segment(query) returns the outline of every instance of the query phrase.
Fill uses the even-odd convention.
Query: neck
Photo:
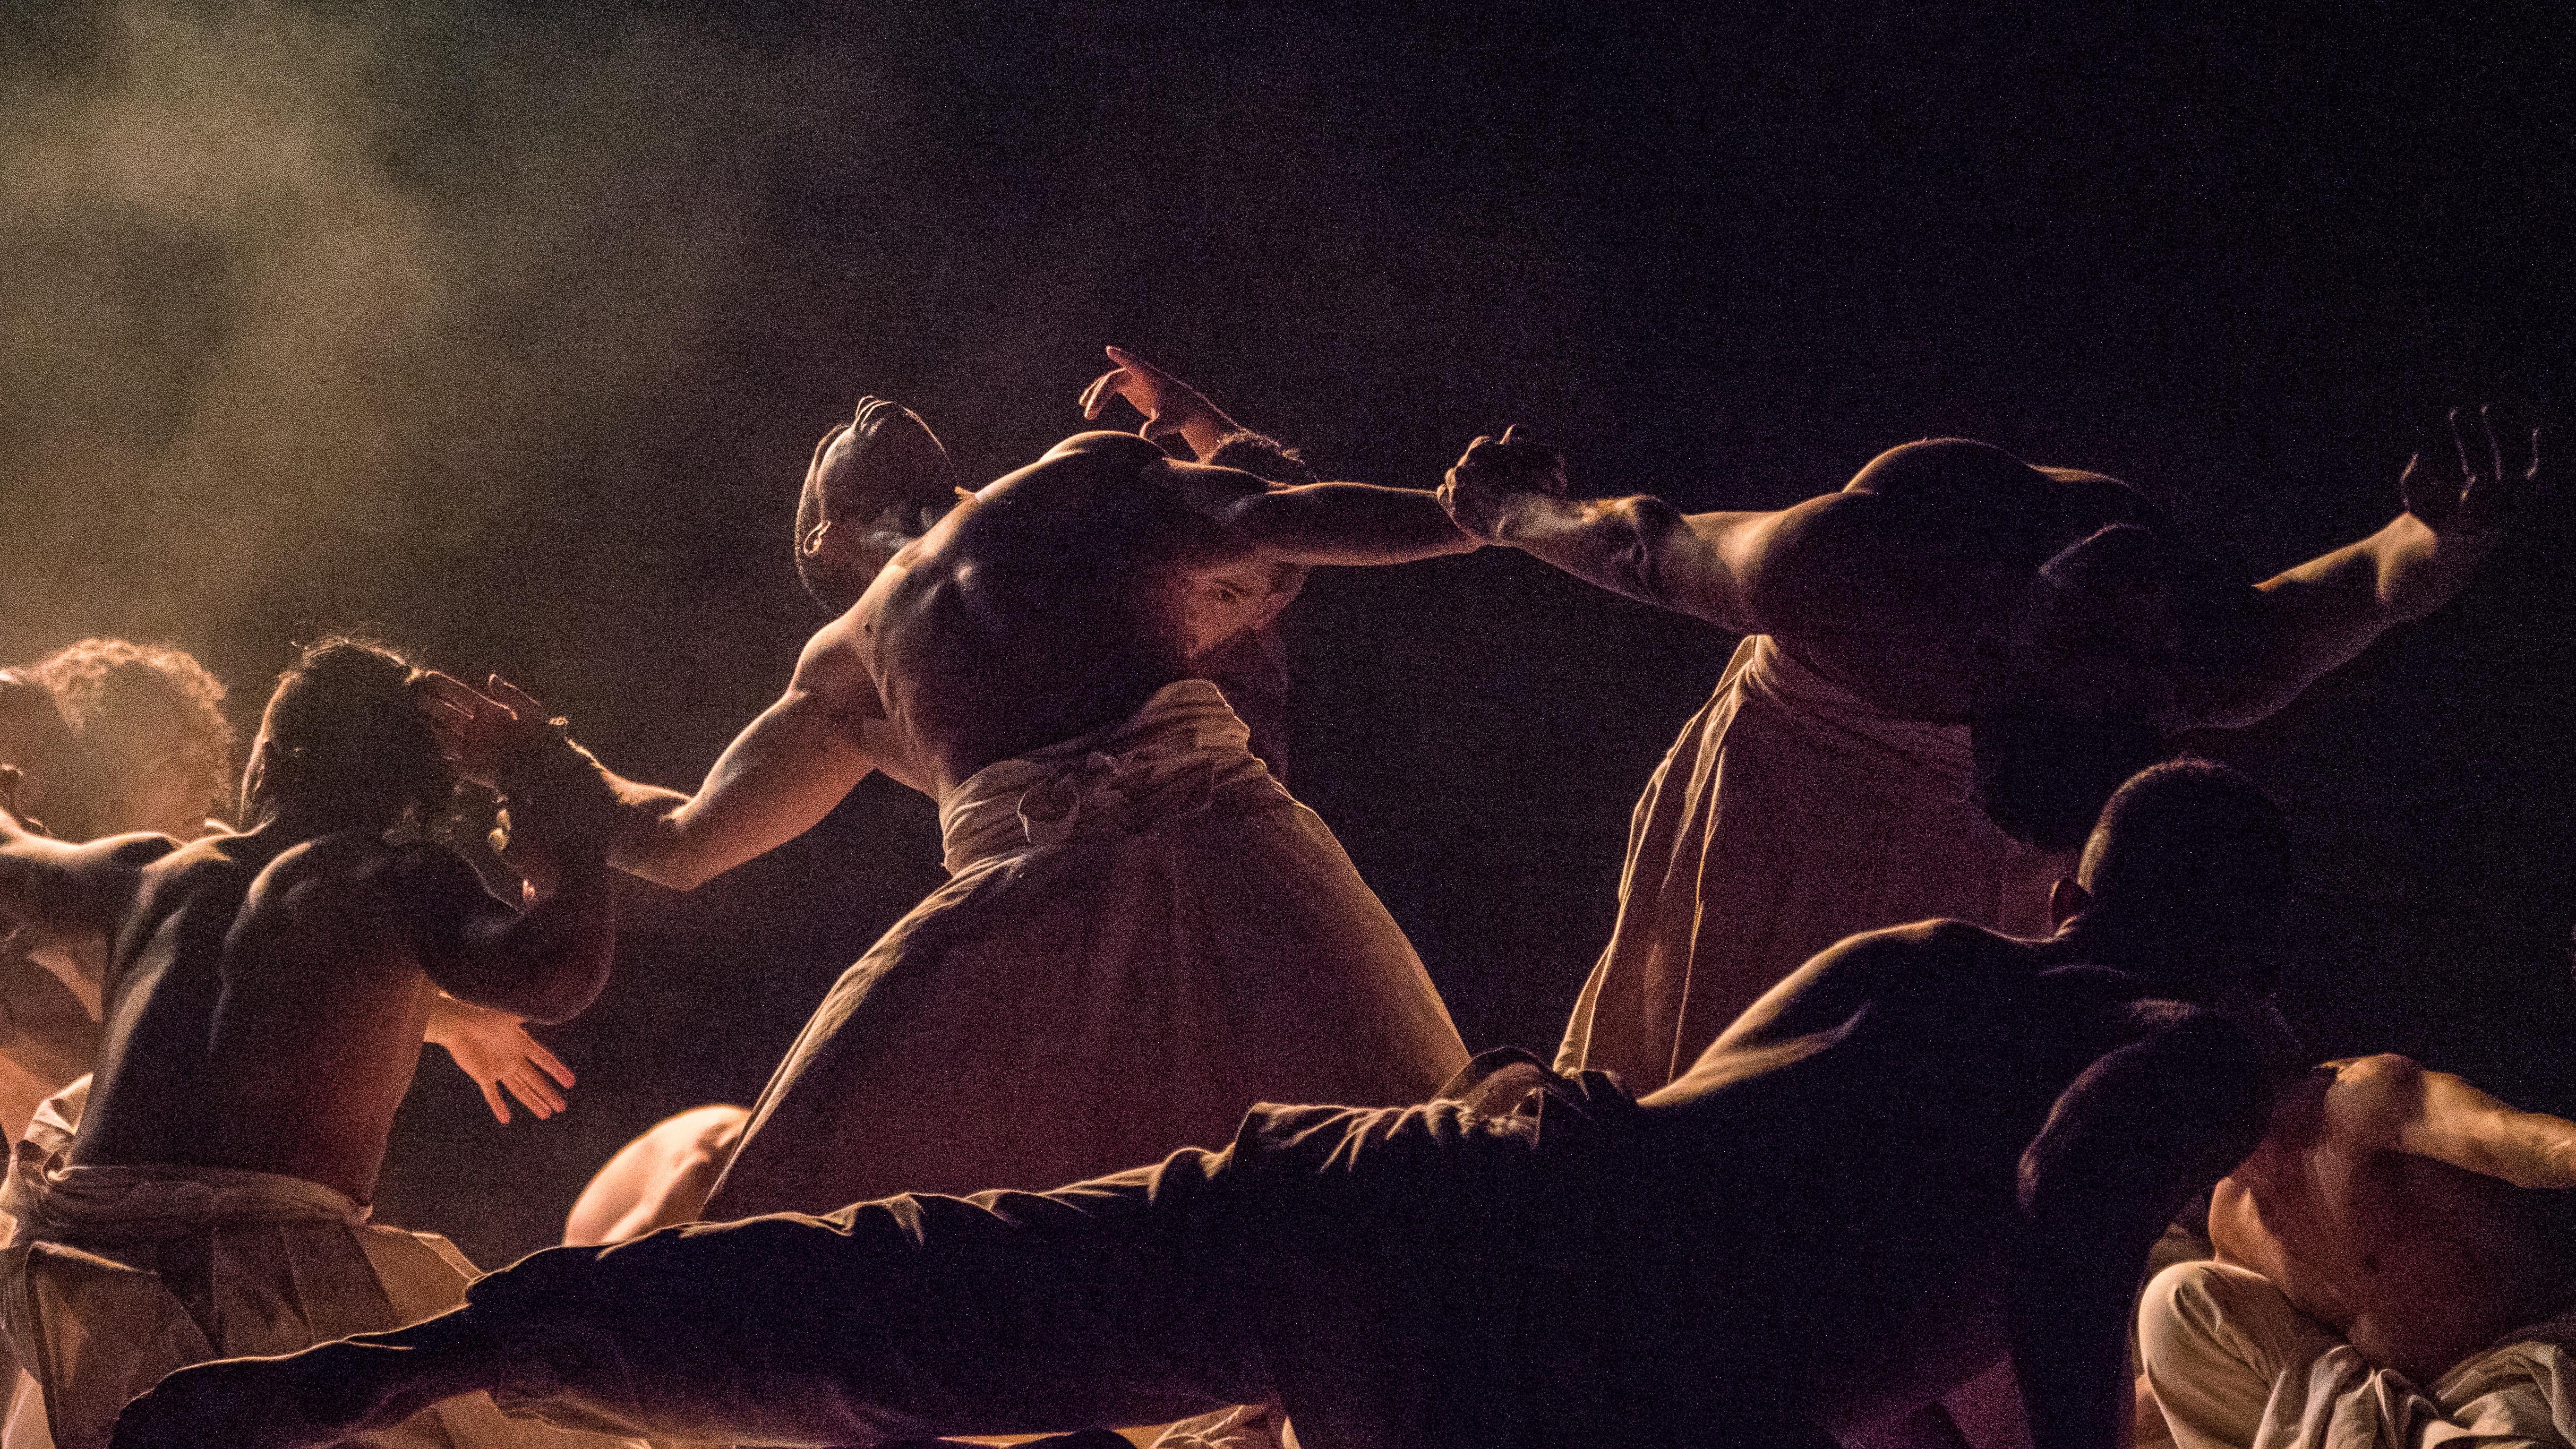
[[[2083,963],[2108,967],[2160,982],[2168,973],[2162,968],[2172,953],[2159,942],[2106,914],[2097,907],[2081,912],[2064,922],[2045,944],[2048,955],[2059,964]]]

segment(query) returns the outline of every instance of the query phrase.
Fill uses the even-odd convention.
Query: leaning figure
[[[2095,472],[2032,466],[1996,447],[1954,438],[1910,443],[1878,455],[1843,488],[1782,510],[1685,514],[1655,497],[1573,500],[1556,453],[1515,433],[1476,441],[1441,492],[1464,531],[1518,549],[1611,591],[1745,635],[1712,696],[1652,776],[1634,812],[1613,935],[1583,987],[1557,1058],[1560,1070],[1607,1069],[1641,1092],[1673,1079],[1747,1005],[1812,954],[1849,933],[1943,916],[2023,933],[2044,927],[2048,888],[2113,788],[2185,730],[2248,725],[2278,710],[2393,626],[2431,613],[2467,584],[2541,480],[2536,429],[2527,451],[2500,438],[2483,415],[2403,472],[2404,512],[2374,534],[2252,586],[2225,576],[2131,487]]]
[[[1209,675],[1212,660],[1278,616],[1312,564],[1390,564],[1473,549],[1431,493],[1358,483],[1275,483],[1244,468],[1180,460],[1135,433],[1084,432],[976,491],[956,487],[945,450],[915,413],[871,397],[816,446],[800,499],[797,560],[808,589],[839,613],[806,644],[783,696],[740,733],[692,795],[604,774],[621,802],[609,859],[643,877],[685,890],[803,834],[870,774],[881,772],[937,801],[949,881],[899,922],[835,983],[759,1099],[703,1210],[712,1219],[831,1208],[893,1191],[1047,1187],[1222,1137],[1260,1099],[1396,1105],[1425,1099],[1466,1060],[1463,1045],[1411,945],[1326,827],[1249,750],[1246,725]],[[1130,399],[1155,435],[1178,434],[1211,457],[1279,474],[1295,460],[1170,377],[1122,354],[1085,400]],[[469,770],[482,770],[480,737],[544,711],[496,679],[487,694],[445,681],[446,723]]]
[[[498,1021],[560,1021],[585,1007],[605,983],[613,946],[608,874],[593,845],[607,802],[566,741],[538,726],[495,744],[524,848],[550,856],[550,895],[523,909],[493,899],[461,856],[420,836],[448,810],[454,777],[421,705],[419,669],[382,647],[336,638],[309,647],[270,698],[241,789],[245,830],[180,841],[135,833],[75,845],[37,835],[0,808],[0,912],[53,939],[87,936],[105,944],[106,1020],[96,1072],[40,1109],[0,1197],[14,1223],[0,1263],[7,1332],[38,1387],[52,1445],[97,1449],[124,1403],[173,1368],[203,1360],[284,1351],[355,1332],[391,1328],[458,1303],[475,1271],[443,1238],[372,1225],[367,1215],[394,1117],[436,1018],[457,1000]],[[390,1431],[386,1443],[465,1446],[527,1442],[486,1400],[464,1400]]]

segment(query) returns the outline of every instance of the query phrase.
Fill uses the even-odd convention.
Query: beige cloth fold
[[[2576,1444],[2576,1310],[2506,1335],[2495,1345],[2455,1366],[2427,1389],[2390,1370],[2376,1368],[2328,1328],[2299,1314],[2267,1279],[2234,1265],[2202,1262],[2176,1265],[2156,1277],[2142,1301],[2139,1328],[2146,1371],[2180,1449],[2509,1449]]]
[[[1394,1105],[1427,1099],[1467,1056],[1414,950],[1320,819],[1286,792],[1246,748],[1246,730],[1213,683],[1195,679],[1168,684],[1122,725],[979,770],[940,803],[949,881],[897,924],[833,987],[766,1090],[707,1211],[716,1220],[778,1210],[821,1212],[899,1191],[1039,1190],[1229,1138],[1243,1113],[1260,1099]]]
[[[446,1238],[371,1224],[366,1209],[333,1189],[296,1177],[212,1167],[80,1165],[67,1160],[91,1079],[84,1077],[42,1106],[14,1154],[0,1199],[14,1223],[0,1256],[0,1319],[43,1395],[44,1415],[14,1414],[5,1449],[97,1449],[125,1404],[175,1368],[215,1358],[285,1353],[344,1336],[400,1327],[457,1306],[477,1271]],[[451,1401],[355,1444],[451,1449],[615,1444],[503,1416],[480,1394]]]
[[[1949,917],[2024,936],[2047,933],[2047,887],[2071,862],[2015,843],[1971,803],[1968,728],[1894,718],[1803,665],[1768,635],[1742,641],[1708,704],[1693,718],[1651,778],[1634,811],[1613,935],[1582,990],[1555,1063],[1558,1071],[1609,1070],[1640,1095],[1676,1078],[1745,1007],[1815,954],[1852,934],[1918,920]]]

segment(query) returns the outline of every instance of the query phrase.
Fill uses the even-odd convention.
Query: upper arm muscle
[[[0,915],[13,916],[47,934],[109,929],[132,898],[141,870],[178,847],[175,840],[156,834],[134,834],[75,844],[27,834],[0,846]]]

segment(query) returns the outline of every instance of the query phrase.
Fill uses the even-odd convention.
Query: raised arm
[[[2021,1160],[2020,1197],[2023,1221],[2009,1289],[2012,1351],[2036,1449],[2095,1449],[2124,1442],[2134,1391],[2126,1371],[2129,1313],[2148,1250],[2164,1227],[2194,1193],[2216,1181],[2253,1149],[2268,1122],[2272,1077],[2251,1034],[2224,1017],[2205,1012],[2102,1057],[2067,1089]]]
[[[1757,573],[1766,549],[1798,510],[1721,512],[1686,515],[1652,495],[1584,500],[1568,498],[1562,457],[1510,427],[1501,438],[1478,437],[1449,473],[1437,496],[1459,528],[1481,542],[1511,546],[1623,597],[1706,620],[1736,633],[1764,632],[1778,626],[1757,603]]]
[[[2399,483],[2406,510],[2389,524],[2361,540],[2294,567],[2259,585],[2248,666],[2199,710],[2191,724],[2233,727],[2255,723],[2291,702],[2314,681],[2354,658],[2389,628],[2429,615],[2457,594],[2508,530],[2511,520],[2544,486],[2536,427],[2521,458],[2512,458],[2482,407],[2473,439],[2456,411],[2451,415],[2452,448],[2420,451],[2409,461]]]
[[[1189,384],[1113,345],[1105,350],[1116,367],[1092,381],[1080,398],[1086,420],[1098,420],[1113,399],[1124,400],[1144,418],[1138,432],[1150,439],[1182,438],[1200,462],[1245,468],[1247,445],[1285,460],[1301,479],[1283,483],[1278,469],[1251,466],[1248,470],[1274,486],[1253,490],[1241,479],[1207,475],[1182,480],[1184,490],[1214,518],[1281,561],[1310,565],[1378,565],[1471,551],[1481,544],[1455,526],[1435,493],[1350,482],[1317,482],[1293,453],[1244,429]]]
[[[835,621],[809,643],[785,694],[753,721],[723,752],[694,796],[635,781],[600,767],[599,773],[617,798],[608,861],[622,870],[684,891],[795,838],[814,826],[876,766],[860,741],[859,720],[869,712],[853,695],[873,687],[847,651],[843,621]],[[448,680],[441,697],[455,708],[442,720],[454,738],[488,729],[496,712],[508,717],[542,708],[495,676],[490,696]],[[463,746],[471,772],[474,747]]]

